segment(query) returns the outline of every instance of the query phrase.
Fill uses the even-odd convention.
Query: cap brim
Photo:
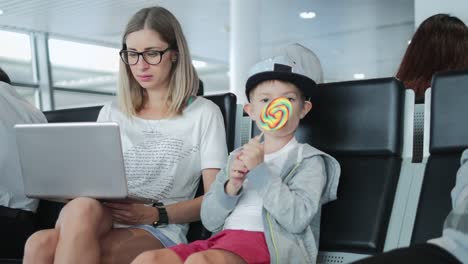
[[[313,93],[313,89],[317,84],[311,79],[303,75],[295,73],[288,72],[268,71],[264,71],[266,72],[261,72],[253,75],[247,80],[246,85],[246,94],[248,99],[250,91],[260,83],[264,81],[271,80],[279,80],[293,83],[302,91],[305,97],[310,97]]]

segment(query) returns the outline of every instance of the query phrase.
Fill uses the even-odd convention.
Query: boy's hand
[[[240,154],[242,153],[238,153],[234,159],[231,165],[229,173],[229,180],[227,184],[225,189],[226,193],[232,196],[237,194],[246,178],[246,175],[248,171],[247,166],[246,168],[244,164],[239,158]]]
[[[245,165],[249,171],[253,169],[260,164],[264,162],[264,147],[262,143],[260,143],[260,136],[255,136],[257,137],[252,138],[248,143],[243,146],[243,149],[239,158]]]

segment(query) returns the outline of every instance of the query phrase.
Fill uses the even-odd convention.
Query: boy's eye
[[[296,99],[292,97],[288,97],[287,99],[292,102],[294,102]]]
[[[268,98],[264,98],[260,100],[260,101],[265,103],[269,101],[269,99]]]

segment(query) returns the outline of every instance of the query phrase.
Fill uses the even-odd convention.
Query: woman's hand
[[[159,216],[158,211],[156,208],[142,204],[136,203],[128,203],[130,204],[122,203],[111,203],[105,202],[104,206],[108,207],[111,211],[114,221],[122,224],[131,225],[147,224],[151,224],[158,220],[159,220]]]

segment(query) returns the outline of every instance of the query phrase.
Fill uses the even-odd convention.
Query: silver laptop
[[[121,202],[155,202],[149,199],[134,197],[129,197],[127,187],[119,129],[118,123],[94,123],[62,123],[40,124],[24,124],[15,126],[18,151],[26,196],[36,198],[59,200],[80,197],[91,197],[104,200],[115,200]]]

